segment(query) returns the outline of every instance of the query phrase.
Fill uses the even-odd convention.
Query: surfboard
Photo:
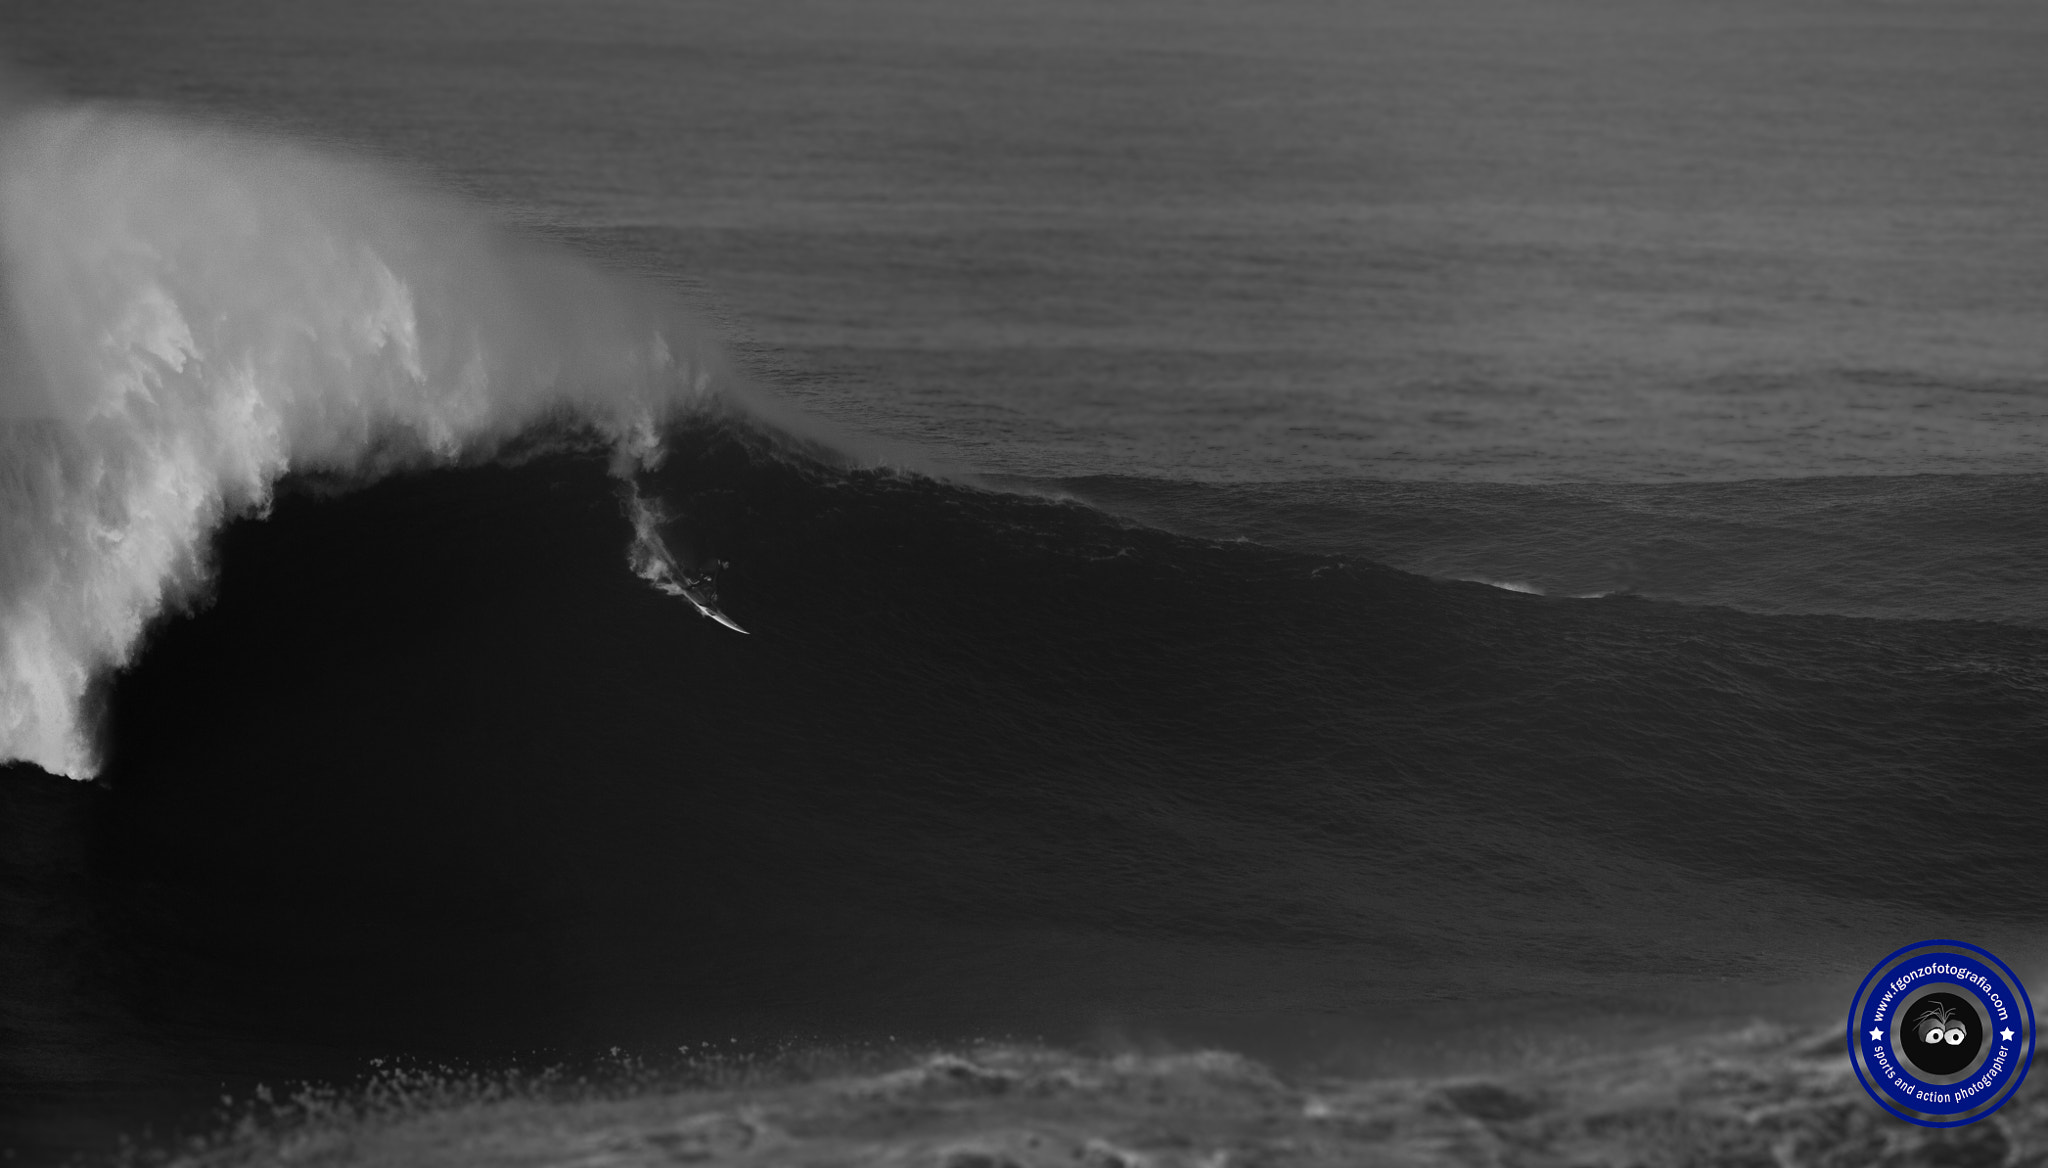
[[[747,630],[740,626],[705,598],[694,588],[678,585],[676,589],[677,593],[692,603],[701,614],[738,633],[747,634]]]

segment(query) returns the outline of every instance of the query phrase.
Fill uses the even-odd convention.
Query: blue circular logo
[[[1876,1101],[1897,1117],[1921,1126],[1956,1127],[1984,1118],[2009,1100],[2027,1073],[2034,1047],[2034,1015],[2022,983],[2003,962],[1985,950],[1956,941],[1935,940],[1902,948],[1880,961],[1857,990],[1848,1021],[1848,1049],[1859,1080]]]

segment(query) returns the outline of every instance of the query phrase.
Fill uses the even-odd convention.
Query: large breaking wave
[[[731,387],[705,334],[676,308],[561,251],[509,237],[457,203],[422,193],[362,162],[155,113],[113,107],[45,104],[10,110],[0,122],[0,338],[0,756],[83,778],[98,766],[82,703],[95,674],[129,659],[148,620],[204,583],[208,534],[226,515],[264,508],[277,478],[292,469],[371,475],[395,465],[479,456],[541,419],[564,414],[648,458],[661,416]]]

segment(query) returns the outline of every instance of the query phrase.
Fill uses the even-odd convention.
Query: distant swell
[[[537,420],[565,416],[618,442],[626,465],[651,454],[659,418],[710,395],[718,368],[705,337],[673,308],[558,251],[510,239],[453,203],[420,194],[360,163],[154,114],[97,106],[38,106],[0,122],[0,248],[4,248],[4,310],[0,310],[0,666],[0,755],[82,778],[99,765],[79,704],[96,672],[127,662],[147,621],[204,584],[209,533],[228,515],[265,509],[279,475],[309,468],[368,477],[396,465],[479,456]]]

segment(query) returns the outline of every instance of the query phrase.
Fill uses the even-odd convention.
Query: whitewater
[[[728,401],[737,393],[704,330],[672,305],[559,250],[511,237],[449,200],[422,193],[363,160],[331,157],[285,141],[111,105],[43,104],[9,110],[0,126],[0,257],[6,285],[0,316],[0,444],[0,755],[82,779],[98,769],[86,698],[95,678],[130,661],[151,619],[200,597],[207,583],[208,537],[227,516],[263,512],[281,475],[312,470],[365,479],[403,467],[479,459],[546,420],[590,427],[616,446],[626,472],[658,462],[659,428],[678,411],[704,407],[720,384]]]

